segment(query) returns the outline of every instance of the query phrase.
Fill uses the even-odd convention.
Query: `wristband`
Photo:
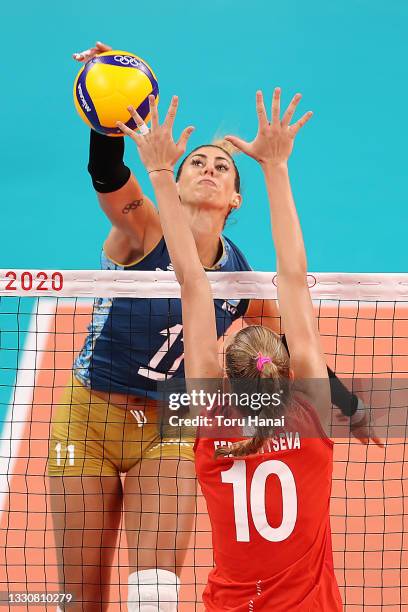
[[[358,402],[356,411],[354,413],[350,418],[350,421],[351,425],[356,425],[363,421],[365,417],[367,412],[367,408],[366,407],[360,398],[358,398]]]
[[[150,173],[165,171],[170,172],[174,174],[174,171],[166,168],[162,168],[158,169],[155,169],[147,172],[149,173],[147,174],[152,174]]]

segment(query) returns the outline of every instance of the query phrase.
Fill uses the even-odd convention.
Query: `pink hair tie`
[[[256,368],[257,366],[258,371],[262,372],[265,364],[267,363],[271,363],[272,361],[270,357],[265,356],[264,357],[260,351],[258,354]]]

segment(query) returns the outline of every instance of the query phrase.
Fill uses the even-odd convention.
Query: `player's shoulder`
[[[173,270],[172,266],[170,262],[170,258],[165,241],[163,236],[161,236],[151,249],[133,261],[130,261],[125,264],[115,261],[106,251],[104,246],[101,252],[101,269],[106,270],[139,270],[143,271],[154,270]]]
[[[224,251],[224,255],[225,261],[233,265],[237,269],[243,271],[251,271],[252,269],[246,257],[241,250],[231,239],[224,235],[222,236]]]

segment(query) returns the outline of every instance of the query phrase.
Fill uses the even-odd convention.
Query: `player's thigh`
[[[175,514],[180,507],[192,507],[194,512],[196,489],[196,480],[195,467],[192,461],[184,459],[165,459],[143,459],[131,469],[127,473],[124,486],[124,509],[137,512],[148,513],[158,511],[163,503],[161,497],[166,498],[166,512]]]
[[[196,513],[196,478],[194,464],[191,460],[162,458],[163,459],[144,459],[127,473],[124,488],[124,502],[125,522],[129,551],[130,565],[138,569],[155,566],[168,567],[172,571],[181,565],[187,551]]]
[[[103,606],[95,606],[95,602],[100,602],[106,599],[109,588],[109,578],[121,515],[122,495],[122,484],[119,476],[51,476],[49,480],[49,493],[54,529],[60,585],[66,592],[73,592],[77,602],[78,610],[104,610]]]

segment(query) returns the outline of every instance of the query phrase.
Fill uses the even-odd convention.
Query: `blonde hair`
[[[258,325],[252,325],[237,332],[230,344],[226,347],[225,356],[226,373],[233,386],[243,380],[247,381],[251,384],[256,383],[258,391],[267,388],[269,393],[284,391],[281,395],[281,402],[279,407],[269,406],[263,407],[258,416],[263,412],[266,418],[274,418],[278,409],[281,415],[283,407],[288,403],[290,396],[289,386],[290,378],[290,372],[289,355],[279,336],[269,329]],[[271,428],[257,427],[254,435],[251,439],[235,443],[229,447],[219,447],[216,452],[216,456],[245,456],[256,452],[271,434]],[[259,355],[270,359],[259,368]]]
[[[215,137],[211,143],[212,145],[217,147],[223,150],[232,158],[237,154],[241,152],[230,142],[226,140],[222,137]]]

